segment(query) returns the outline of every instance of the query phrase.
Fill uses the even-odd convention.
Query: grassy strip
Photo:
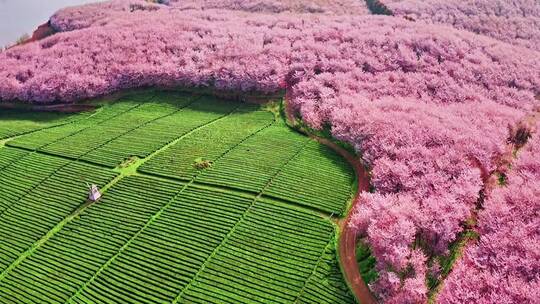
[[[17,200],[8,205],[5,209],[0,212],[0,216],[1,216],[6,212],[15,204],[16,204],[28,195],[41,184],[50,178],[59,171],[70,164],[70,162],[66,162],[66,163],[62,165],[50,172],[50,173],[37,183],[31,187],[26,190]],[[26,157],[29,155],[36,152],[29,152],[31,153],[24,156],[22,157]],[[18,160],[16,161],[11,163],[10,166],[18,162]]]
[[[455,263],[462,255],[467,244],[472,241],[478,240],[479,236],[473,229],[468,229],[462,232],[461,232],[457,239],[450,245],[450,253],[445,256],[439,256],[435,258],[432,263],[438,262],[441,268],[440,278],[436,278],[428,276],[427,280],[428,290],[429,288],[428,297],[428,303],[435,303],[435,297],[442,287],[444,281],[448,276],[452,270]]]
[[[356,252],[356,257],[361,275],[366,284],[370,284],[378,279],[379,275],[375,268],[376,262],[375,258],[372,254],[371,249],[367,243],[363,240],[358,242]]]

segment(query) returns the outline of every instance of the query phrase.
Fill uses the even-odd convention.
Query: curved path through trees
[[[311,137],[334,150],[345,158],[354,169],[358,183],[358,189],[353,199],[353,203],[346,217],[339,220],[338,224],[340,231],[338,242],[338,257],[344,277],[351,290],[356,298],[361,304],[370,303],[377,303],[360,274],[359,268],[356,257],[357,234],[349,225],[352,216],[352,212],[357,204],[361,203],[359,194],[364,191],[369,191],[370,183],[370,177],[365,167],[360,160],[345,149],[329,139],[316,136],[295,123],[296,119],[294,115],[286,105],[286,102],[284,108],[288,124],[307,134]],[[498,184],[498,173],[503,173],[507,170],[503,168],[509,168],[517,152],[524,143],[519,142],[524,138],[512,138],[497,162],[498,168],[491,172],[484,167],[479,160],[473,157],[469,157],[470,164],[479,169],[483,185],[480,195],[482,198],[490,193]],[[536,124],[540,121],[540,109],[536,109],[524,117],[513,135],[518,137],[523,134],[520,133],[520,127],[526,130],[539,132],[540,130],[532,130]],[[458,247],[458,256],[468,243],[468,239],[464,239],[463,244]],[[473,213],[472,219],[475,224],[478,208]],[[467,229],[475,229],[474,226]]]
[[[352,200],[352,204],[346,217],[338,220],[338,226],[340,232],[338,242],[338,258],[343,274],[344,278],[357,301],[362,304],[374,304],[376,301],[365,282],[361,276],[358,264],[356,260],[356,254],[357,234],[349,225],[352,216],[352,212],[357,204],[361,203],[359,196],[360,192],[369,191],[370,185],[370,181],[369,174],[365,167],[360,160],[345,149],[329,139],[316,136],[296,124],[296,119],[288,106],[285,98],[283,107],[285,114],[287,123],[291,126],[307,134],[312,138],[336,151],[352,166],[355,172],[358,188]]]
[[[349,223],[351,219],[352,212],[357,204],[361,203],[359,196],[360,192],[369,191],[369,174],[361,162],[345,149],[328,139],[311,136],[321,143],[332,148],[348,161],[354,168],[358,184],[358,188],[353,199],[353,203],[346,217],[339,220],[338,224],[340,231],[338,243],[338,255],[344,277],[351,290],[357,299],[362,304],[371,304],[376,302],[367,285],[361,277],[358,264],[356,258],[357,233],[350,227]]]

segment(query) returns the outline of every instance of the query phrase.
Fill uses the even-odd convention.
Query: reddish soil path
[[[306,130],[300,130],[319,142],[331,148],[342,156],[354,169],[358,184],[358,188],[353,198],[353,203],[346,217],[338,221],[340,233],[338,241],[338,257],[345,280],[353,294],[360,304],[374,304],[376,301],[360,274],[359,266],[356,260],[356,253],[357,235],[354,230],[349,227],[352,213],[356,205],[360,203],[359,194],[365,191],[369,191],[370,183],[370,179],[369,174],[360,160],[348,151],[331,140],[309,134]],[[286,95],[284,108],[287,122],[291,127],[298,127],[295,123],[295,117],[291,110],[287,105],[287,97]]]
[[[338,253],[339,259],[345,279],[356,298],[362,304],[371,304],[376,302],[369,289],[360,274],[359,267],[356,258],[356,252],[357,236],[355,231],[348,226],[351,218],[352,212],[349,211],[346,217],[339,221],[340,234],[338,242]],[[360,203],[359,194],[365,191],[369,191],[370,182],[369,175],[367,171],[359,159],[355,157],[346,150],[328,139],[312,136],[315,139],[321,143],[331,148],[337,152],[349,162],[354,169],[358,183],[358,189],[353,199],[353,204],[350,209],[353,210],[356,205]]]
[[[338,242],[339,259],[345,279],[354,295],[361,304],[366,304],[377,303],[369,289],[361,277],[356,259],[356,252],[357,236],[354,229],[349,228],[352,212],[349,212],[346,217],[342,219],[338,222],[341,233]],[[498,184],[498,172],[503,172],[507,171],[514,157],[515,152],[521,148],[514,143],[508,143],[504,152],[499,158],[498,164],[498,168],[490,173],[481,163],[478,159],[471,157],[469,159],[473,166],[479,169],[483,183],[483,191],[487,196]],[[369,191],[370,183],[370,179],[369,174],[360,160],[345,149],[328,139],[315,136],[311,137],[334,150],[347,160],[354,169],[358,183],[358,189],[353,199],[353,204],[350,209],[354,210],[355,206],[360,203],[359,194],[364,191]],[[537,110],[523,119],[521,125],[526,126],[527,129],[533,129],[537,122],[540,121],[540,111]],[[286,111],[287,119],[290,123],[294,121],[294,116],[290,111]],[[476,223],[477,212],[474,212],[473,217]]]

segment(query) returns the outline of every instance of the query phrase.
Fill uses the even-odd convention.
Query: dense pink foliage
[[[413,284],[422,285],[426,280],[427,265],[417,263],[422,252],[411,245],[420,240],[427,254],[446,254],[448,246],[462,229],[461,224],[471,216],[482,185],[480,171],[471,160],[476,159],[492,170],[494,161],[504,150],[507,136],[506,123],[516,123],[521,116],[520,111],[491,103],[438,105],[422,103],[417,101],[388,99],[372,102],[364,101],[349,102],[332,111],[333,134],[341,140],[352,142],[372,168],[372,182],[377,192],[362,194],[362,202],[354,212],[352,224],[369,242],[377,259],[381,279],[372,288],[381,291],[380,296],[387,301],[397,303],[412,290],[401,289],[389,294],[388,284],[400,274],[408,273],[401,285]],[[425,292],[414,297],[426,296]],[[408,271],[411,266],[415,271]]]
[[[133,13],[141,11],[155,11],[164,7],[158,4],[150,3],[144,0],[113,0],[104,2],[92,3],[84,5],[64,8],[53,15],[50,19],[51,26],[57,31],[68,31],[86,28],[93,26],[102,26],[107,24],[111,20],[121,18],[128,13]]]
[[[462,29],[485,35],[510,43],[540,50],[540,0],[477,0],[473,1],[455,0],[380,0],[397,16],[406,16],[416,20],[446,24]]]
[[[370,13],[364,1],[352,0],[261,0],[171,0],[170,5],[174,7],[183,9],[187,8],[204,9],[214,8],[239,10],[251,12],[281,13],[285,12],[300,13],[346,14],[362,15]]]
[[[128,13],[136,13],[140,11],[153,11],[162,9],[183,10],[196,10],[221,9],[259,13],[317,13],[331,15],[351,14],[356,15],[365,15],[370,12],[362,1],[354,0],[306,0],[302,1],[294,0],[179,0],[167,1],[166,5],[150,3],[144,0],[113,0],[104,2],[95,3],[62,9],[53,15],[50,20],[54,29],[58,31],[70,31],[95,26],[103,26],[113,22],[119,18],[125,18]]]
[[[215,86],[226,89],[274,91],[293,86],[293,96],[300,103],[318,107],[318,101],[310,97],[310,87],[321,88],[333,95],[351,92],[361,92],[371,98],[386,96],[401,96],[447,103],[491,100],[518,108],[529,108],[534,100],[534,92],[540,91],[540,82],[538,53],[495,43],[490,39],[444,28],[426,26],[388,17],[370,17],[311,15],[272,15],[230,11],[169,9],[161,7],[155,11],[141,10],[124,13],[123,18],[108,19],[106,25],[58,34],[46,39],[0,53],[0,76],[7,80],[0,84],[0,98],[4,100],[17,99],[42,102],[71,101],[108,93],[119,89],[149,85],[174,85]],[[328,79],[340,86],[337,92],[323,83]]]
[[[485,201],[484,210],[480,211],[479,226],[480,239],[478,243],[470,246],[466,250],[463,258],[459,260],[452,273],[447,279],[438,299],[440,303],[479,303],[483,304],[498,303],[537,303],[540,298],[540,144],[540,134],[537,133],[524,150],[518,154],[518,159],[510,172],[507,185],[493,191],[492,195]]]
[[[352,5],[340,11],[328,1],[173,1],[168,5],[148,4],[143,1],[127,0],[67,9],[56,14],[50,22],[61,32],[52,37],[0,53],[0,100],[17,99],[42,103],[69,102],[110,93],[121,89],[149,86],[169,87],[174,86],[211,87],[220,90],[273,93],[286,90],[288,103],[293,112],[315,128],[330,126],[334,136],[353,145],[372,171],[373,194],[362,194],[363,203],[355,212],[353,224],[358,233],[366,236],[377,259],[380,279],[371,287],[388,303],[417,303],[425,300],[427,290],[425,284],[426,274],[438,270],[425,264],[430,253],[444,254],[475,206],[482,183],[477,162],[490,171],[495,167],[495,161],[504,150],[510,127],[539,104],[534,95],[540,93],[540,53],[448,27],[408,21],[401,18],[359,15],[353,11],[353,0],[339,2]],[[219,9],[222,2],[239,11]],[[412,243],[423,242],[423,248],[413,248]],[[349,11],[353,14],[336,15]]]

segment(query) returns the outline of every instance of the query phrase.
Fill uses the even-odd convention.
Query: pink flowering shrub
[[[61,32],[106,25],[116,20],[126,18],[129,12],[141,18],[145,16],[136,14],[142,11],[154,11],[162,9],[189,10],[221,9],[259,13],[318,13],[330,15],[339,14],[365,15],[369,13],[366,5],[362,1],[354,0],[338,0],[334,1],[324,0],[301,1],[293,0],[189,0],[174,0],[165,2],[161,5],[157,3],[152,3],[145,0],[110,0],[112,1],[101,2],[66,8],[58,11],[49,19],[54,30]]]
[[[238,10],[252,12],[279,13],[287,12],[292,13],[313,13],[336,14],[346,14],[363,15],[369,13],[366,5],[363,1],[353,0],[306,0],[302,1],[296,0],[201,0],[171,0],[170,5],[174,7],[184,9],[188,8],[193,9],[208,9],[213,8]]]
[[[0,99],[5,100],[16,99],[43,102],[68,102],[143,85],[171,85],[216,86],[220,89],[238,89],[244,91],[277,91],[290,87],[297,105],[311,103],[320,120],[328,119],[317,108],[319,102],[304,90],[321,89],[331,95],[360,92],[370,98],[389,96],[401,96],[448,103],[459,102],[473,102],[489,100],[519,108],[530,108],[534,102],[534,93],[540,91],[540,84],[538,53],[495,43],[490,39],[444,28],[430,27],[388,17],[370,17],[307,15],[275,15],[230,11],[200,10],[175,10],[162,5],[160,10],[125,12],[122,18],[111,18],[106,25],[57,34],[49,38],[0,53],[0,76],[7,81],[0,83]],[[340,87],[332,89],[331,82]]]
[[[486,37],[444,26],[410,22],[401,18],[374,16],[358,16],[351,7],[343,8],[344,15],[329,1],[172,1],[167,5],[149,4],[142,1],[128,0],[83,6],[58,12],[51,22],[61,33],[37,42],[13,48],[0,54],[0,99],[43,103],[72,102],[125,89],[147,86],[167,87],[188,86],[230,91],[276,93],[285,90],[289,108],[311,127],[319,129],[329,127],[333,136],[354,146],[371,170],[375,193],[362,194],[362,202],[354,212],[353,226],[372,246],[381,278],[370,287],[387,303],[415,303],[426,301],[426,275],[438,272],[437,266],[427,262],[433,254],[444,254],[474,209],[482,184],[479,165],[489,171],[496,167],[496,161],[504,151],[509,132],[523,117],[539,105],[534,96],[540,92],[540,53],[529,49],[517,47]]]
[[[425,265],[418,265],[418,256],[423,255],[423,260],[427,260],[429,256],[447,254],[449,245],[463,229],[462,225],[472,214],[482,186],[480,171],[471,160],[476,159],[487,168],[494,169],[494,161],[504,152],[507,135],[506,123],[516,123],[521,117],[521,111],[491,103],[437,105],[423,103],[413,100],[382,99],[374,102],[359,98],[345,102],[330,113],[333,135],[340,139],[353,144],[372,169],[372,183],[377,192],[362,194],[361,202],[354,211],[351,224],[361,236],[366,237],[377,260],[377,267],[381,275],[379,281],[375,282],[373,288],[385,292],[379,293],[383,300],[393,302],[395,297],[409,291],[396,289],[395,293],[389,293],[387,279],[401,277],[402,288],[409,281],[426,282],[426,271],[437,271]],[[421,296],[426,297],[425,287]],[[421,295],[416,293],[415,299]]]
[[[111,20],[118,18],[122,18],[125,13],[133,13],[141,11],[152,11],[159,10],[162,6],[143,0],[112,0],[110,1],[93,3],[79,6],[69,7],[60,10],[50,18],[50,24],[55,30],[61,32],[81,29],[93,26],[98,26],[105,25]]]
[[[494,190],[491,196],[485,201],[484,208],[480,213],[478,230],[480,237],[478,243],[468,247],[450,275],[445,281],[443,288],[438,297],[438,303],[537,303],[540,297],[540,138],[538,132],[527,145],[525,149],[518,154],[518,159],[507,177],[507,186]]]
[[[477,0],[473,1],[453,0],[378,0],[384,4],[397,16],[405,16],[417,20],[451,25],[459,29],[463,29],[495,38],[513,44],[540,50],[540,2],[536,0]]]

